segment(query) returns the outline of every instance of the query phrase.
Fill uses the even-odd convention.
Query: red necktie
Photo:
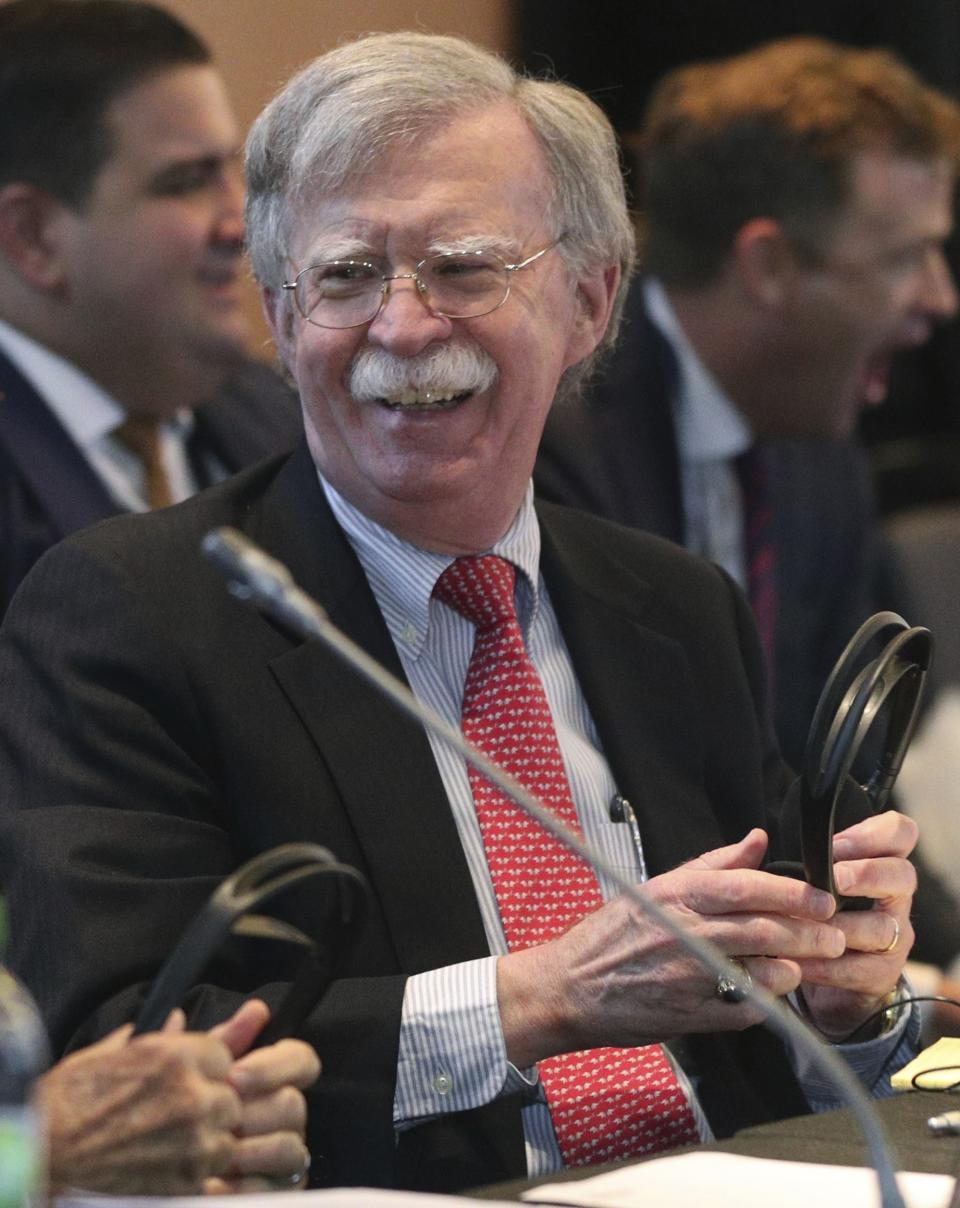
[[[747,593],[756,622],[767,664],[769,693],[772,697],[774,682],[777,599],[776,588],[776,547],[774,527],[774,516],[769,487],[769,470],[765,450],[755,445],[735,460],[742,493],[744,517],[744,543],[747,579]]]
[[[433,594],[476,625],[475,641],[463,694],[462,727],[466,738],[518,780],[573,831],[582,835],[544,688],[524,645],[514,605],[515,567],[497,556],[457,558],[439,578]],[[540,1062],[539,1067],[560,1149],[567,1165],[588,1165],[665,1149],[699,1140],[690,1107],[660,1044],[636,1048],[601,1048],[559,1055]],[[591,869],[470,766],[469,776],[491,876],[509,949],[518,950],[551,940],[603,904],[599,885]]]

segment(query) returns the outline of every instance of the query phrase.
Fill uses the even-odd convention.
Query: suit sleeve
[[[87,556],[83,542],[69,542],[42,559],[6,619],[0,644],[0,682],[5,684],[0,729],[0,801],[2,805],[2,874],[11,920],[10,963],[36,994],[58,1051],[84,1044],[135,1015],[148,983],[192,917],[226,874],[244,860],[243,825],[231,817],[232,803],[217,786],[217,762],[224,757],[196,701],[198,695],[166,617],[149,591],[103,559]],[[391,1113],[403,976],[338,980],[301,1033],[319,1050],[325,1068],[311,1111],[312,1149],[359,1168],[359,1150],[370,1181],[389,1183],[394,1144]],[[254,993],[276,1004],[286,969],[260,953],[254,962],[224,957],[185,1002],[191,1027],[209,1027]],[[347,1181],[332,1160],[330,1177]]]

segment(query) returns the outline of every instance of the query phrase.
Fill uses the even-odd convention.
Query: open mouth
[[[473,390],[458,392],[445,392],[428,390],[416,391],[411,390],[390,398],[380,397],[377,402],[392,410],[405,411],[440,411],[454,408],[474,394]]]
[[[872,356],[866,366],[861,385],[861,394],[864,403],[869,406],[877,406],[885,400],[888,392],[892,355],[888,353],[880,353]]]

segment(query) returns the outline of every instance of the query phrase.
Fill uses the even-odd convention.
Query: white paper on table
[[[420,1193],[361,1188],[347,1188],[330,1190],[273,1192],[222,1196],[155,1197],[131,1196],[109,1196],[79,1193],[55,1199],[53,1208],[281,1208],[348,1208],[462,1208],[470,1204],[481,1205],[485,1208],[517,1208],[515,1203]]]
[[[810,1208],[811,1204],[831,1208],[882,1208],[876,1174],[869,1168],[820,1165],[754,1158],[702,1150],[637,1164],[585,1179],[540,1186],[522,1194],[525,1202],[596,1208],[700,1208],[707,1204],[714,1208]],[[912,1172],[897,1175],[898,1184],[908,1208],[947,1208],[955,1184],[951,1176]]]

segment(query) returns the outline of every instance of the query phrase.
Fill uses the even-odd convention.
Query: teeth
[[[460,393],[431,391],[418,392],[411,390],[380,400],[389,407],[396,409],[408,408],[431,409],[439,409],[455,401],[461,400],[469,395],[470,391]]]

